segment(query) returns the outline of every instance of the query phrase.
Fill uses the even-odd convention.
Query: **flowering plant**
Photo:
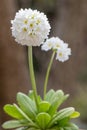
[[[32,86],[32,90],[30,91],[29,92],[27,96],[26,94],[19,92],[17,94],[17,99],[18,105],[14,104],[13,105],[9,104],[5,105],[4,107],[4,111],[10,116],[14,118],[13,120],[7,121],[1,126],[5,129],[11,129],[15,128],[17,130],[50,130],[48,129],[55,130],[78,130],[79,128],[73,123],[71,123],[71,118],[75,118],[79,116],[80,114],[72,107],[65,108],[61,110],[59,110],[59,106],[67,99],[69,95],[67,94],[65,95],[63,91],[59,90],[55,91],[52,89],[47,92],[47,86],[49,75],[54,57],[55,57],[56,54],[56,60],[63,62],[69,59],[69,57],[71,54],[71,50],[72,49],[68,48],[68,44],[63,42],[62,40],[57,37],[53,37],[48,39],[48,36],[51,28],[47,18],[45,14],[40,12],[36,10],[28,9],[20,9],[16,14],[15,18],[11,21],[12,27],[11,26],[13,38],[14,37],[15,37],[15,41],[19,43],[20,44],[29,46],[28,47],[28,55],[30,74],[31,82]],[[41,49],[45,51],[52,50],[52,54],[48,67],[46,74],[44,85],[44,89],[43,98],[39,95],[38,96],[37,90],[33,65],[32,48],[32,46],[40,46],[41,44]]]

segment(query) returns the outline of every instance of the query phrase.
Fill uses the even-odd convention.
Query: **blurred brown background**
[[[86,129],[87,127],[87,99],[86,101],[87,95],[87,0],[7,0],[3,0],[0,5],[0,123],[1,123],[7,120],[8,116],[3,112],[3,106],[8,103],[11,103],[16,102],[16,93],[20,91],[27,93],[31,88],[31,87],[28,70],[27,55],[27,47],[22,46],[17,44],[12,37],[10,28],[11,26],[10,21],[14,18],[16,11],[20,9],[21,8],[28,8],[37,9],[46,13],[49,19],[50,23],[52,27],[51,31],[50,36],[58,36],[63,40],[68,43],[72,50],[72,55],[70,58],[70,60],[64,63],[59,63],[59,62],[55,60],[51,71],[48,87],[48,89],[52,88],[56,90],[57,89],[63,89],[66,93],[70,93],[70,97],[65,106],[75,106],[76,110],[78,110],[81,114],[79,120],[76,120],[77,123],[81,128]],[[34,48],[34,65],[38,89],[38,93],[42,95],[43,89],[44,76],[46,71],[46,68],[48,64],[50,57],[51,52],[42,52],[40,48]]]

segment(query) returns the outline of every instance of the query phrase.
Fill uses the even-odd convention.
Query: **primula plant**
[[[54,57],[56,56],[56,60],[63,62],[68,60],[70,55],[71,55],[71,50],[72,49],[68,48],[68,44],[63,42],[62,40],[57,37],[53,37],[48,39],[48,36],[51,28],[48,20],[45,14],[40,12],[36,10],[28,9],[20,9],[16,14],[15,18],[11,21],[12,27],[11,26],[12,34],[12,35],[17,43],[28,46],[28,57],[30,73],[31,82],[32,88],[27,95],[23,93],[19,92],[17,94],[17,99],[18,105],[14,104],[13,105],[9,104],[8,104],[4,106],[4,110],[7,114],[13,118],[13,119],[4,123],[3,123],[2,127],[5,129],[27,130],[77,130],[79,129],[75,124],[71,122],[71,119],[74,118],[78,117],[80,114],[72,107],[65,108],[60,110],[59,108],[62,103],[67,99],[69,95],[67,94],[65,95],[63,91],[59,90],[55,91],[52,89],[47,92],[47,88],[48,80],[50,72]],[[32,48],[34,46],[40,46],[41,44],[41,50],[46,51],[50,50],[52,51],[52,55],[49,63],[48,66],[44,83],[44,87],[43,98],[39,95],[38,96],[37,89],[33,65]]]

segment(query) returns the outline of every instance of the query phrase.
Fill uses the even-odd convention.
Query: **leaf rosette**
[[[34,98],[34,94],[33,91],[30,91],[28,95],[25,94],[20,92],[18,93],[17,94],[17,99],[18,105],[14,104],[13,105],[9,104],[8,104],[4,106],[4,110],[7,114],[13,118],[13,120],[10,120],[4,123],[3,123],[2,127],[5,129],[13,129],[13,128],[17,130],[50,130],[48,129],[55,130],[78,130],[78,127],[74,124],[72,124],[70,120],[73,118],[77,118],[80,115],[78,111],[77,113],[73,107],[70,107],[59,110],[60,105],[66,100],[69,95],[64,95],[64,92],[61,90],[54,91],[52,88],[51,90],[49,90],[45,96],[45,98],[43,101],[42,98],[39,96],[37,97],[39,104],[37,109]]]

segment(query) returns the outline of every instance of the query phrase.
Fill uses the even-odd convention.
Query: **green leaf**
[[[61,99],[59,98],[64,97],[64,94],[62,90],[57,90],[52,97],[51,102],[52,105],[56,98],[57,99]]]
[[[46,130],[65,130],[63,128],[58,126],[55,126],[53,127]]]
[[[48,113],[52,116],[55,114],[59,106],[63,101],[62,97],[60,101],[58,98],[56,98],[50,107]]]
[[[57,92],[56,92],[52,89],[49,91],[48,92],[45,97],[45,100],[51,103],[52,105],[52,103],[55,99],[57,96]],[[59,91],[59,90],[58,89],[58,91]]]
[[[20,114],[28,121],[32,123],[33,123],[31,119],[19,108],[16,104],[13,104]]]
[[[65,108],[61,110],[56,114],[54,118],[56,118],[54,119],[58,121],[70,116],[74,111],[74,108],[72,107],[68,107],[70,108]]]
[[[24,117],[22,115],[14,105],[12,105],[8,104],[4,106],[4,111],[9,115],[14,118],[19,119],[23,119]]]
[[[59,130],[63,130],[65,129],[60,127]]]
[[[51,102],[51,106],[48,112],[52,117],[56,112],[60,105],[67,99],[68,95],[64,95],[63,91],[61,90],[60,90],[56,91],[56,92],[53,96],[53,98]]]
[[[76,111],[74,112],[70,115],[70,118],[76,118],[80,116],[80,113]]]
[[[18,103],[20,106],[20,107],[30,118],[35,119],[36,115],[36,106],[34,101],[30,99],[27,95],[24,94],[19,92],[17,95],[17,99]]]
[[[28,129],[26,129],[26,130],[42,130],[38,128],[38,129],[37,128],[28,128]],[[25,129],[24,129],[25,130]]]
[[[42,112],[43,113],[39,113],[36,117],[36,120],[37,124],[41,127],[39,128],[45,129],[49,122],[50,122],[51,118],[51,117],[48,113]]]
[[[21,121],[17,120],[12,120],[8,121],[4,123],[3,123],[2,127],[5,129],[9,129],[16,128],[24,126],[26,126],[26,124],[22,124]]]
[[[15,118],[20,119],[25,119],[30,122],[32,122],[32,121],[20,108],[15,104],[11,105],[7,104],[8,105],[5,105],[4,109],[7,114]]]
[[[55,92],[52,88],[51,90],[49,90],[45,96],[45,100],[51,103],[52,96],[56,93]]]
[[[64,127],[64,130],[79,130],[78,126],[73,123],[69,123],[67,127]]]
[[[32,99],[34,101],[35,101],[34,97],[35,99],[34,94],[33,90],[30,90],[28,94],[28,97]],[[41,97],[38,95],[37,97],[38,103],[42,101]]]
[[[72,107],[68,107],[70,108],[65,108],[61,110],[56,114],[55,115],[54,117],[49,124],[49,126],[51,126],[56,122],[61,120],[67,117],[71,117],[69,116],[74,112],[74,108]]]
[[[49,109],[51,104],[49,102],[45,101],[41,101],[39,104],[39,112],[47,112]]]
[[[70,130],[79,130],[78,126],[73,123],[70,123],[70,127],[73,129]]]
[[[58,122],[58,126],[62,127],[67,125],[70,120],[70,119],[71,118],[67,117],[59,121]]]
[[[29,90],[28,97],[32,99],[33,101],[34,97],[34,93],[33,90]]]
[[[64,130],[73,130],[69,127],[64,127]]]
[[[18,128],[15,130],[26,130],[25,127],[20,127],[22,128]]]
[[[16,130],[27,130],[26,127],[22,127],[20,128],[16,128]]]

